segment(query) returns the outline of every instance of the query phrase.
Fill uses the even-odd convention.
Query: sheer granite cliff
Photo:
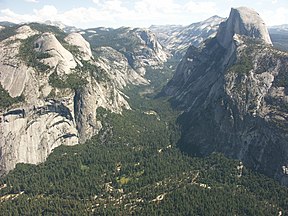
[[[60,145],[73,145],[84,142],[101,129],[101,122],[96,119],[96,111],[99,106],[119,114],[124,109],[130,109],[126,96],[120,91],[128,84],[138,85],[143,84],[149,84],[146,80],[130,67],[124,55],[111,48],[100,47],[98,51],[99,56],[94,57],[89,43],[78,33],[72,33],[68,35],[54,27],[36,24],[15,26],[10,36],[3,28],[0,32],[9,36],[0,41],[0,82],[1,86],[11,98],[22,97],[18,102],[8,106],[0,106],[0,176],[5,174],[10,170],[14,168],[17,163],[29,163],[36,164],[44,161],[54,148]]]
[[[253,10],[244,7],[231,10],[228,20],[221,24],[216,37],[205,42],[201,50],[191,46],[179,65],[173,78],[163,90],[166,95],[172,96],[171,100],[175,106],[184,111],[179,118],[179,122],[182,126],[183,133],[179,144],[182,149],[194,155],[207,155],[215,151],[222,152],[226,155],[243,161],[247,165],[278,180],[283,184],[288,185],[288,129],[288,111],[287,107],[288,97],[288,53],[273,49],[267,29],[259,15]]]

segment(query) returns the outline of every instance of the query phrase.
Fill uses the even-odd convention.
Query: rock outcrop
[[[42,53],[46,53],[51,57],[45,58],[42,61],[42,62],[52,68],[54,68],[57,70],[57,74],[62,75],[71,73],[71,69],[74,69],[77,65],[73,55],[68,50],[64,48],[60,42],[57,39],[53,33],[43,33],[35,42],[35,50]]]
[[[185,26],[179,25],[151,25],[148,29],[155,33],[160,43],[167,47],[168,43],[167,45],[166,41],[174,37],[185,28]]]
[[[104,28],[89,29],[82,32],[83,36],[91,45],[92,49],[102,47],[110,47],[116,50],[124,55],[132,69],[142,76],[144,76],[146,72],[146,67],[160,67],[169,59],[170,55],[168,51],[158,42],[156,35],[147,29],[122,27],[118,29]]]
[[[14,57],[19,53],[19,48],[22,43],[18,39],[24,40],[38,32],[33,30],[28,26],[23,26],[17,29],[17,34],[1,42],[0,47],[1,52],[0,53],[1,68],[0,73],[0,80],[1,84],[9,93],[13,97],[20,96],[23,91],[26,84],[29,78],[29,71],[27,66],[22,62]],[[9,41],[13,41],[10,44]]]
[[[87,61],[93,58],[91,48],[89,43],[83,38],[81,34],[77,33],[70,33],[65,39],[65,41],[69,43],[70,45],[78,47],[79,51],[80,51],[80,55],[82,59]]]
[[[17,34],[10,37],[0,43],[0,66],[1,70],[0,78],[1,84],[5,90],[7,90],[11,97],[21,96],[25,97],[25,102],[18,104],[14,104],[12,107],[2,108],[0,112],[0,174],[2,175],[14,168],[16,163],[31,163],[35,164],[43,161],[51,152],[56,147],[62,144],[69,145],[73,145],[78,143],[78,133],[75,127],[73,108],[73,93],[68,91],[60,100],[49,100],[45,97],[52,89],[48,82],[48,74],[44,76],[38,73],[35,68],[30,67],[20,57],[19,50],[23,42],[30,37],[39,33],[28,26],[21,26],[16,31]],[[56,51],[61,51],[64,49],[55,38],[54,36],[45,34],[48,38],[55,42],[58,46],[53,46],[53,52],[57,55],[59,59],[53,58],[58,63],[63,57]],[[41,36],[37,43],[41,41],[43,52],[46,52],[49,48]]]
[[[78,143],[78,133],[76,129],[71,110],[73,110],[73,99],[69,98],[63,98],[63,101],[43,101],[43,105],[33,106],[29,104],[9,110],[1,114],[0,121],[0,154],[0,171],[1,175],[14,168],[16,163],[28,163],[37,164],[44,161],[54,148],[60,145],[74,145]]]
[[[130,62],[132,67],[133,68],[142,76],[144,76],[146,72],[146,68],[147,66],[154,67],[158,67],[163,65],[163,63],[167,61],[169,57],[169,55],[158,41],[154,33],[146,29],[141,29],[137,28],[139,29],[134,29],[132,30],[135,35],[139,40],[140,38],[139,45],[134,47],[133,52],[130,52],[126,53],[126,57],[128,58],[128,62]]]
[[[98,63],[98,65],[102,67],[105,71],[110,72],[108,71],[113,71],[113,73],[109,75],[112,77],[110,78],[115,80],[116,84],[119,88],[121,88],[125,87],[128,83],[133,84],[148,84],[147,80],[138,74],[137,73],[129,64],[125,56],[125,55],[110,47],[102,47],[94,49],[94,50],[97,56],[99,56]]]
[[[80,142],[84,142],[101,129],[101,122],[97,121],[96,116],[96,111],[99,106],[117,113],[121,112],[123,108],[130,109],[126,96],[121,91],[127,84],[140,85],[140,84],[145,85],[149,82],[141,76],[134,70],[129,65],[124,55],[110,47],[102,47],[94,50],[98,58],[94,65],[101,69],[100,74],[93,74],[92,77],[89,77],[88,82],[84,89],[80,92],[76,91],[75,102],[75,107],[78,114],[76,117],[77,126],[79,133]],[[100,83],[98,79],[103,79]]]
[[[240,35],[244,35],[251,38],[256,38],[262,40],[268,44],[272,44],[268,31],[267,27],[266,27],[264,22],[257,12],[252,9],[244,7],[241,7],[236,9],[232,8],[228,20],[220,25],[216,36],[218,41],[224,48],[228,48],[231,44],[234,36],[236,34]]]
[[[128,84],[148,84],[147,80],[142,77],[129,65],[125,56],[112,48],[104,47],[94,51],[100,55],[94,58],[89,44],[79,33],[73,33],[65,37],[64,32],[59,35],[59,28],[53,31],[53,27],[49,27],[49,32],[43,32],[44,27],[39,24],[15,26],[15,34],[5,39],[0,42],[0,79],[1,87],[6,90],[11,98],[21,97],[22,100],[7,107],[0,106],[0,176],[5,174],[15,167],[16,163],[28,163],[37,164],[44,161],[53,149],[61,145],[73,145],[84,142],[101,129],[101,124],[96,117],[97,108],[102,107],[111,111],[120,113],[124,109],[130,109],[126,96],[122,93],[122,89]]]
[[[288,133],[287,129],[288,123],[288,111],[287,107],[288,97],[288,84],[287,80],[288,74],[288,54],[273,48],[266,28],[258,14],[253,10],[245,8],[232,9],[227,21],[221,24],[216,37],[206,42],[202,48],[190,47],[179,65],[173,78],[163,90],[166,95],[172,96],[172,104],[185,111],[179,118],[179,122],[182,126],[183,133],[179,145],[183,150],[195,155],[206,155],[215,151],[222,152],[226,155],[241,160],[244,164],[280,181],[284,184],[288,185],[286,169],[288,162]]]

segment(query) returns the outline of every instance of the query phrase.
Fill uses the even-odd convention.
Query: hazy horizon
[[[187,25],[207,19],[212,16],[217,15],[224,18],[229,16],[230,8],[242,6],[252,8],[258,12],[263,19],[267,26],[286,24],[288,23],[288,0],[263,0],[260,2],[253,2],[246,0],[242,1],[238,0],[213,0],[209,1],[175,0],[137,0],[133,1],[129,0],[85,0],[81,1],[73,0],[17,0],[0,0],[0,21],[7,21],[15,23],[36,22],[45,22],[46,20],[59,21],[66,25],[73,26],[80,28],[105,27],[110,27],[115,28],[123,26],[136,27],[148,27],[152,25]]]

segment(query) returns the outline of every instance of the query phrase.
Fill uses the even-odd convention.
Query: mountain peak
[[[229,46],[232,41],[235,34],[246,36],[259,39],[268,44],[272,44],[267,28],[264,22],[260,16],[255,10],[245,7],[241,7],[237,8],[232,8],[229,17],[226,22],[223,22],[220,26],[217,34],[217,38],[221,45],[226,48]]]
[[[225,19],[217,15],[213,15],[215,16],[210,17],[203,21],[201,22],[207,22],[220,21],[224,21]]]

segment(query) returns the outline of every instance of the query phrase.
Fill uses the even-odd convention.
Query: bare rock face
[[[8,40],[14,40],[21,39],[19,40],[23,39],[22,40],[26,39],[31,36],[37,33],[38,33],[38,32],[30,28],[30,26],[25,25],[20,27],[16,30],[17,34],[9,38]]]
[[[268,31],[267,27],[266,27],[264,22],[257,12],[252,9],[244,7],[234,9],[233,7],[231,10],[228,20],[220,25],[217,34],[217,38],[220,44],[225,48],[231,45],[232,39],[235,34],[248,36],[248,37],[262,40],[268,44],[272,44]]]
[[[126,100],[125,96],[121,91],[116,88],[114,83],[105,82],[100,84],[92,78],[86,86],[81,92],[76,92],[75,99],[75,108],[76,114],[75,118],[79,135],[79,141],[82,143],[97,133],[101,129],[102,125],[97,119],[97,108],[102,107],[109,110],[113,112],[120,113],[124,109],[131,109],[128,103]]]
[[[14,168],[16,163],[26,163],[37,164],[44,161],[54,148],[60,145],[74,145],[78,143],[78,131],[76,130],[71,111],[71,107],[73,100],[67,98],[67,101],[63,102],[53,101],[49,101],[43,102],[43,106],[39,106],[35,107],[30,105],[12,109],[2,114],[0,118],[0,132],[1,136],[0,141],[0,171],[1,175]]]
[[[155,34],[148,30],[146,30],[138,29],[136,32],[139,38],[140,38],[143,45],[148,47],[155,52],[155,60],[159,62],[166,62],[168,58],[168,56],[166,52],[164,51],[162,46],[158,41]]]
[[[140,75],[144,76],[146,72],[145,66],[155,67],[160,66],[165,62],[167,61],[170,56],[164,49],[160,43],[158,41],[155,34],[150,31],[146,29],[134,29],[136,35],[140,40],[141,45],[135,49],[134,48],[134,53],[132,57],[132,62],[133,62],[132,66]]]
[[[1,73],[0,79],[2,87],[8,92],[11,97],[23,96],[25,101],[0,110],[0,176],[14,168],[17,163],[31,163],[36,164],[44,161],[54,148],[60,145],[74,145],[78,143],[78,133],[74,119],[73,104],[73,91],[67,91],[60,100],[50,100],[46,98],[52,88],[48,82],[48,73],[44,76],[38,73],[35,68],[29,66],[20,57],[19,50],[23,42],[26,39],[40,33],[27,26],[22,26],[16,29],[17,34],[12,36],[4,41],[0,42],[0,63]],[[57,40],[51,34],[47,37],[52,39],[60,48]],[[44,42],[42,37],[43,52],[48,50]],[[53,46],[54,52],[62,50],[57,50],[57,46]],[[39,38],[38,42],[42,41]]]
[[[125,56],[126,60],[132,69],[142,76],[144,76],[146,72],[146,67],[162,67],[164,62],[166,62],[170,56],[169,52],[159,43],[157,38],[154,33],[147,29],[139,28],[134,28],[122,27],[117,29],[105,28],[101,28],[89,29],[82,32],[83,36],[91,45],[93,49],[101,47],[108,47],[108,46],[121,53]]]
[[[94,50],[99,58],[97,63],[100,66],[108,73],[111,78],[113,78],[117,86],[121,88],[125,87],[128,83],[133,84],[148,84],[147,80],[141,76],[131,67],[127,61],[126,57],[121,53],[114,49],[110,47],[101,47]],[[109,72],[113,70],[113,73]]]
[[[147,80],[140,76],[136,71],[131,68],[123,54],[110,47],[102,47],[94,50],[98,58],[94,63],[99,68],[101,68],[100,74],[93,73],[91,78],[89,78],[88,83],[82,91],[76,93],[75,100],[75,105],[78,115],[76,116],[77,128],[78,128],[80,141],[83,142],[101,129],[101,124],[98,120],[97,122],[96,113],[97,108],[102,107],[116,113],[120,113],[123,109],[130,109],[126,96],[120,91],[128,84],[138,85],[140,84],[144,85],[148,84]]]
[[[19,53],[19,48],[21,43],[18,39],[26,39],[31,36],[38,33],[34,30],[33,30],[28,26],[23,26],[17,29],[17,34],[5,40],[0,43],[0,62],[1,66],[0,75],[0,82],[3,87],[7,90],[12,97],[20,96],[22,93],[29,77],[29,71],[26,65],[14,57]]]
[[[62,75],[71,73],[71,69],[74,69],[77,65],[72,54],[62,46],[62,45],[57,39],[54,34],[50,33],[43,33],[40,38],[37,39],[35,43],[35,50],[42,53],[46,53],[51,56],[51,57],[43,59],[43,63],[48,65],[49,66],[57,69],[57,74]]]
[[[288,112],[287,108],[288,96],[287,84],[288,69],[288,54],[272,48],[269,38],[265,33],[265,28],[259,18],[255,17],[256,12],[243,8],[232,10],[228,19],[220,28],[216,38],[206,42],[205,46],[201,50],[191,46],[179,65],[173,78],[163,90],[168,95],[172,96],[172,103],[185,111],[179,118],[183,131],[180,146],[183,150],[195,155],[206,155],[216,151],[221,152],[230,157],[242,160],[244,164],[279,181],[283,184],[288,185],[288,176],[286,170],[288,163]]]
[[[82,59],[87,61],[93,58],[92,53],[90,46],[90,44],[83,38],[81,34],[77,33],[70,33],[65,39],[65,41],[72,45],[77,46],[80,52],[81,57]]]
[[[83,39],[81,35],[77,33],[68,35],[64,40],[58,40],[56,36],[58,30],[54,32],[40,32],[25,24],[15,29],[16,34],[0,42],[0,84],[13,99],[21,95],[23,100],[6,107],[0,107],[0,176],[5,174],[14,168],[17,163],[28,163],[37,164],[43,162],[54,149],[61,145],[73,145],[84,142],[101,129],[101,123],[97,119],[97,108],[101,107],[120,114],[123,109],[129,109],[130,107],[122,90],[127,84],[147,84],[148,82],[130,67],[125,56],[112,48],[101,48],[98,53],[97,59],[93,57],[89,43]]]

